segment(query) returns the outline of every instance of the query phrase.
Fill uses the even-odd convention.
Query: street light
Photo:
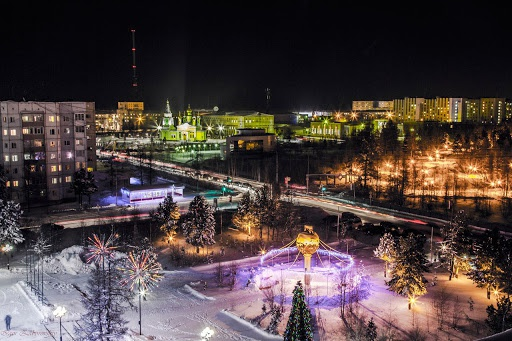
[[[214,330],[209,327],[207,327],[201,332],[201,336],[202,340],[206,341],[210,339],[213,335],[214,334]]]
[[[61,306],[57,306],[55,310],[53,312],[54,316],[59,318],[60,339],[60,341],[62,341],[62,324],[61,320],[64,315],[65,315],[67,311],[65,307]]]
[[[2,247],[2,250],[5,254],[7,258],[7,269],[9,270],[10,268],[9,257],[8,253],[13,249],[13,246],[9,244],[7,244]]]
[[[411,310],[413,304],[414,305],[416,301],[416,299],[414,296],[410,296],[408,302],[408,309]]]

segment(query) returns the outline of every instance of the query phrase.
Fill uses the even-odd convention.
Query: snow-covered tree
[[[254,199],[251,195],[250,191],[248,191],[243,193],[242,197],[239,202],[237,208],[237,214],[243,215],[249,212],[253,209],[254,203]]]
[[[173,200],[172,194],[169,194],[164,200],[163,202],[159,203],[158,207],[156,211],[150,211],[150,218],[154,221],[160,226],[160,230],[166,234],[166,237],[172,239],[176,233],[177,225],[179,220],[181,216],[177,202]]]
[[[94,174],[91,172],[86,170],[84,167],[74,173],[74,179],[72,183],[72,188],[78,197],[78,202],[80,207],[82,207],[83,201],[82,202],[83,195],[87,195],[90,202],[90,195],[98,191],[98,187],[95,183]]]
[[[418,244],[419,237],[412,233],[404,237],[399,237],[396,252],[396,258],[394,266],[391,272],[392,278],[387,283],[389,290],[393,291],[398,294],[403,296],[407,296],[411,302],[419,296],[426,294],[425,279],[423,273],[428,271],[427,265],[427,259],[423,249],[423,245]]]
[[[204,196],[199,195],[194,197],[194,199],[190,202],[188,212],[184,217],[181,225],[186,242],[197,248],[195,252],[199,253],[199,249],[207,245],[211,245],[215,244],[215,221],[213,208],[208,203]]]
[[[384,261],[385,263],[384,277],[387,277],[387,273],[389,268],[389,265],[393,263],[395,259],[396,255],[396,248],[395,243],[396,245],[395,239],[391,233],[385,233],[380,239],[379,245],[377,247],[374,251],[374,256]]]
[[[274,217],[278,206],[278,196],[273,195],[272,186],[265,185],[262,187],[257,189],[255,195],[254,206],[256,209],[256,213],[259,218],[261,224],[266,224],[269,228],[275,221]],[[263,228],[264,227],[260,226],[259,236],[261,240],[263,236]]]
[[[79,340],[122,340],[127,331],[127,321],[122,316],[127,309],[134,307],[132,303],[133,296],[133,292],[125,289],[123,286],[123,274],[122,269],[127,260],[115,254],[115,243],[116,239],[115,235],[111,235],[105,241],[105,236],[99,236],[95,234],[92,238],[89,238],[89,245],[87,251],[87,262],[95,265],[94,269],[88,282],[87,294],[82,297],[81,301],[86,312],[82,316],[81,321],[74,327]]]
[[[446,266],[450,274],[448,279],[451,280],[453,276],[458,277],[459,270],[466,271],[470,270],[470,261],[472,254],[474,240],[468,224],[468,220],[463,210],[460,210],[455,216],[448,226],[444,227],[442,230],[444,237],[439,251],[441,263]]]
[[[476,256],[473,262],[473,266],[467,273],[468,278],[472,279],[478,288],[486,288],[487,294],[487,298],[490,299],[492,290],[499,284],[497,282],[500,271],[499,262],[505,247],[505,238],[501,236],[499,228],[494,228],[494,229],[486,231],[483,238],[477,248]]]
[[[259,226],[260,222],[259,218],[254,212],[249,211],[245,213],[239,213],[237,212],[233,215],[232,222],[235,226],[242,230],[247,230],[248,235],[251,236],[252,234],[252,228]]]
[[[147,237],[143,237],[134,247],[134,253],[136,254],[140,254],[144,251],[149,257],[151,262],[157,262],[158,256],[155,246],[152,243]]]
[[[497,297],[497,305],[496,309],[493,305],[488,306],[486,309],[488,316],[485,322],[488,327],[493,334],[499,333],[511,328],[512,328],[512,303],[509,295],[505,295]]]
[[[8,244],[15,245],[20,243],[24,241],[24,238],[21,232],[20,227],[20,218],[23,212],[21,209],[20,204],[13,201],[0,200],[0,244]]]
[[[269,324],[265,331],[267,331],[272,334],[277,335],[278,333],[278,328],[283,316],[282,310],[281,306],[277,305],[274,305],[271,309],[271,319]]]
[[[7,179],[5,175],[5,171],[3,165],[0,165],[0,200],[8,201],[7,193],[7,189],[6,184]]]
[[[373,341],[377,339],[377,327],[374,322],[373,317],[371,317],[366,326],[365,335],[365,340],[368,341]]]
[[[87,341],[96,340],[100,341],[109,340],[124,340],[128,329],[126,325],[128,321],[123,318],[123,314],[129,309],[134,307],[132,303],[133,297],[133,292],[125,289],[121,284],[122,274],[118,264],[123,259],[112,259],[108,258],[108,266],[103,270],[100,265],[96,263],[88,282],[86,294],[80,299],[85,311],[79,322],[75,327],[75,332],[79,340]]]
[[[284,334],[284,341],[312,341],[314,336],[312,322],[312,315],[307,305],[304,292],[301,281],[298,281],[293,291],[292,307]]]

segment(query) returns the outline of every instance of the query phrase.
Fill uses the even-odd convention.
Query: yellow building
[[[227,112],[223,114],[211,113],[202,115],[203,128],[205,129],[209,138],[223,138],[237,134],[240,129],[263,129],[266,133],[275,134],[274,123],[274,116],[272,115],[251,111],[239,111],[237,112]]]
[[[166,110],[163,116],[162,124],[160,127],[160,139],[167,141],[181,141],[196,142],[207,141],[206,132],[201,125],[201,117],[191,109],[189,105],[185,113],[176,115],[173,115],[170,109],[169,101],[167,99],[166,106]]]

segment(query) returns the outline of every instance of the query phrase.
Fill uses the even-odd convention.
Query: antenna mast
[[[132,87],[136,88],[138,85],[137,81],[136,64],[136,60],[135,55],[136,51],[135,44],[135,29],[133,29],[131,30],[132,36],[132,64],[133,74],[132,83]]]

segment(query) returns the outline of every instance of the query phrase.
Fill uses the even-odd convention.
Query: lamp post
[[[5,254],[7,258],[7,269],[9,270],[10,268],[9,257],[8,253],[13,249],[13,246],[9,244],[7,244],[2,247],[2,250]]]
[[[206,327],[201,333],[201,340],[207,341],[213,336],[214,332],[210,327]]]
[[[141,299],[145,294],[145,290],[141,289],[141,280],[140,277],[138,281],[139,297],[139,335],[142,335],[141,328],[142,325],[141,320]]]
[[[61,320],[64,315],[65,315],[67,311],[65,307],[61,306],[57,306],[55,310],[53,312],[54,316],[59,318],[60,339],[60,341],[62,341],[62,324]]]

